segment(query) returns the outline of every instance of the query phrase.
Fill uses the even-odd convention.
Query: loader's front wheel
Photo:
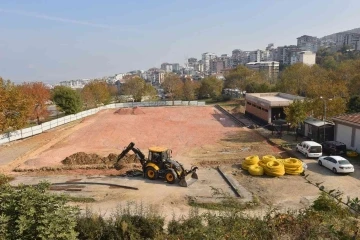
[[[177,177],[173,171],[170,171],[166,173],[165,178],[167,182],[171,184],[175,183],[175,182],[177,179]]]
[[[147,167],[145,173],[146,177],[151,180],[154,180],[158,178],[158,174],[156,170],[152,167]]]

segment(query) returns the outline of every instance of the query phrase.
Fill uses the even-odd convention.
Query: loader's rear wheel
[[[148,179],[153,180],[154,180],[158,178],[158,172],[152,167],[147,167],[146,170],[145,174]]]
[[[165,176],[166,181],[171,184],[175,183],[176,179],[177,181],[177,176],[171,171],[169,172],[167,172]]]

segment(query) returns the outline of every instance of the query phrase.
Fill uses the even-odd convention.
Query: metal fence
[[[205,106],[205,102],[191,101],[157,101],[153,102],[141,102],[119,103],[115,103],[84,111],[74,114],[52,120],[48,122],[45,122],[37,126],[27,128],[18,130],[3,134],[0,134],[0,145],[2,144],[29,137],[39,134],[45,131],[65,124],[97,113],[102,110],[109,109],[119,108],[140,107],[146,107],[169,106]]]

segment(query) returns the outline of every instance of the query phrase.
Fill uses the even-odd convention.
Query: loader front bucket
[[[183,187],[187,187],[191,185],[197,181],[198,180],[198,176],[196,172],[192,172],[191,177],[186,177],[186,176],[181,179],[179,183],[179,185]]]

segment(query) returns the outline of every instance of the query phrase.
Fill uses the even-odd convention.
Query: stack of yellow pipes
[[[297,175],[303,172],[303,166],[301,160],[295,158],[279,159],[271,155],[267,155],[263,156],[260,161],[259,156],[253,155],[255,156],[250,156],[245,158],[245,159],[241,165],[242,169],[247,170],[251,175],[256,176],[260,176],[265,174],[269,176],[275,176],[273,177],[283,176],[284,174]]]

